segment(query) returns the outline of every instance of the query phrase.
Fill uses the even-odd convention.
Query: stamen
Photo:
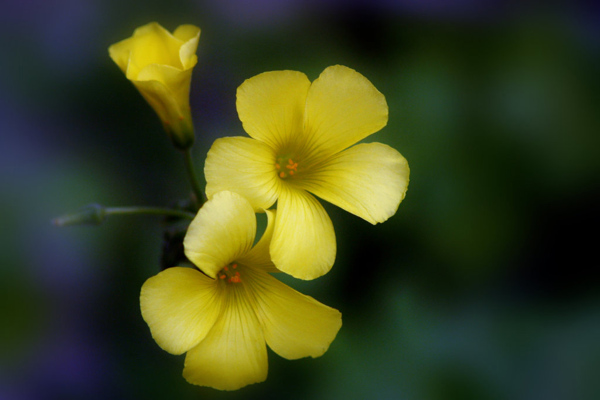
[[[293,160],[294,155],[290,156],[284,156],[277,158],[274,164],[275,168],[276,168],[276,172],[280,178],[284,179],[290,176],[294,176],[298,171],[298,163]]]
[[[223,267],[221,271],[219,271],[217,275],[220,280],[226,280],[227,283],[239,283],[242,281],[240,271],[230,271],[230,269],[238,269],[238,263],[233,263]]]

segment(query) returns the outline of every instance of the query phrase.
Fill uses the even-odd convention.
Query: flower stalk
[[[107,207],[97,204],[91,204],[85,206],[74,212],[65,214],[52,220],[53,224],[60,227],[78,225],[100,225],[108,216],[115,215],[153,215],[168,216],[192,220],[195,215],[187,211],[168,208],[154,207],[129,206],[119,207]]]
[[[190,182],[192,189],[196,199],[195,203],[196,203],[198,209],[206,201],[206,197],[202,189],[197,175],[194,167],[193,158],[191,152],[191,147],[181,151],[184,157],[185,166]]]

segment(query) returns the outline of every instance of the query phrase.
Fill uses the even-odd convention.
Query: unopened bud
[[[109,46],[109,55],[155,111],[161,120],[166,131],[175,146],[180,149],[185,150],[191,147],[195,139],[189,100],[189,95],[193,68],[197,63],[196,51],[200,35],[200,28],[192,25],[181,25],[172,34],[156,22],[152,22],[136,29],[131,37]]]

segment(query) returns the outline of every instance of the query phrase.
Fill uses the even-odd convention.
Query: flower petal
[[[184,42],[179,51],[180,60],[184,69],[191,69],[197,62],[196,52],[200,36],[200,29],[193,25],[180,25],[173,33],[174,37]]]
[[[237,112],[246,132],[252,137],[266,143],[275,149],[280,150],[290,144],[290,141],[302,132],[305,104],[310,82],[304,73],[294,71],[274,71],[263,73],[246,80],[237,90]]]
[[[140,52],[141,56],[133,59],[141,64],[141,66],[137,65],[133,66],[130,73],[134,75],[144,66],[159,59],[164,61],[164,57],[169,55],[164,52],[164,48],[162,37],[166,31],[157,22],[152,22],[135,29],[134,34],[130,37],[120,41],[114,44],[109,47],[109,55],[124,73],[127,73],[129,65],[131,61],[131,53]],[[141,54],[147,58],[151,62],[143,62]]]
[[[409,181],[409,168],[406,159],[397,151],[391,147],[380,143],[358,144],[335,155],[317,171],[313,171],[301,181],[297,182],[298,186],[333,204],[374,224],[383,222],[395,214],[401,201],[405,196]]]
[[[114,61],[123,73],[127,73],[127,66],[129,62],[131,49],[131,44],[130,42],[131,38],[128,38],[114,44],[109,47],[109,54],[110,58]]]
[[[336,244],[335,235],[332,223],[323,206],[311,195],[304,191],[282,186],[282,191],[278,200],[277,215],[270,250],[272,260],[278,269],[300,279],[310,280],[323,275],[329,271],[334,263],[336,252]]]
[[[166,121],[172,122],[176,119],[182,116],[184,111],[189,111],[189,95],[192,73],[192,69],[182,70],[166,65],[151,64],[143,68],[139,73],[133,82],[138,89],[144,95],[149,92],[154,94],[154,96],[163,102],[168,101],[175,104],[165,104],[164,107],[172,113]],[[154,81],[156,81],[162,84],[157,87],[147,84]],[[150,100],[146,99],[158,112],[158,110]]]
[[[361,74],[347,67],[337,65],[326,68],[312,84],[309,91],[306,103],[305,128],[309,146],[318,158],[327,156],[345,149],[384,127],[387,123],[388,117],[388,107],[384,96]]]
[[[260,240],[248,253],[237,259],[238,262],[245,265],[264,270],[266,272],[281,272],[276,268],[271,259],[269,249],[275,225],[276,210],[265,210],[268,218],[268,222],[267,227]]]
[[[295,359],[309,356],[314,357],[321,356],[328,348],[340,329],[342,324],[340,312],[296,291],[270,275],[265,273],[255,272],[250,281],[258,303],[257,312],[262,325],[267,343],[271,349],[281,356],[288,359]]]
[[[209,151],[205,163],[206,191],[209,198],[219,191],[228,190],[238,193],[247,198],[256,211],[269,208],[277,199],[278,178],[275,171],[275,155],[270,147],[259,141],[243,137],[224,137],[216,140]]]
[[[244,288],[227,293],[226,306],[221,316],[205,339],[187,353],[183,375],[188,382],[198,385],[211,387],[222,390],[235,390],[247,385],[265,380],[267,376],[268,366],[265,340],[258,320]]]
[[[153,22],[138,28],[134,32],[133,36],[115,44],[109,47],[109,55],[126,74],[127,78],[134,81],[141,69],[151,64],[158,64],[169,65],[180,69],[183,67],[179,56],[179,50],[182,42],[157,23]]]
[[[155,80],[150,80],[132,81],[143,97],[150,105],[154,109],[162,123],[164,128],[171,138],[176,146],[183,149],[189,148],[194,141],[194,133],[189,104],[189,91],[191,75],[191,70],[187,71],[177,71],[179,76],[171,77],[165,84],[157,79],[168,80],[159,77]],[[171,67],[153,65],[146,68],[145,70],[170,69]],[[174,85],[171,87],[166,85]]]
[[[186,255],[198,268],[214,279],[217,273],[225,266],[250,250],[256,233],[256,218],[253,210],[248,201],[238,194],[231,192],[221,192],[214,195],[212,199],[204,204],[190,225],[184,240],[184,250]]]
[[[182,354],[196,345],[204,338],[219,316],[221,307],[220,298],[216,296],[215,281],[207,277],[195,269],[178,267],[165,269],[157,275],[146,280],[141,290],[140,301],[142,316],[150,328],[153,337],[159,346],[169,353],[176,354]]]
[[[181,112],[181,110],[170,90],[163,83],[156,80],[151,80],[147,81],[132,81],[133,83],[144,98],[156,112],[163,123],[169,123],[174,120],[177,120]]]

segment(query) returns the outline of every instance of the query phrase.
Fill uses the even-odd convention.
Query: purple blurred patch
[[[0,13],[0,33],[7,38],[18,39],[19,46],[33,46],[29,49],[14,48],[13,51],[34,52],[36,57],[41,55],[43,60],[30,60],[37,63],[41,62],[54,69],[65,69],[72,71],[78,68],[84,60],[90,60],[98,51],[95,44],[99,36],[103,12],[102,3],[95,0],[55,0],[51,1],[37,0],[5,0],[2,4],[2,13]]]

